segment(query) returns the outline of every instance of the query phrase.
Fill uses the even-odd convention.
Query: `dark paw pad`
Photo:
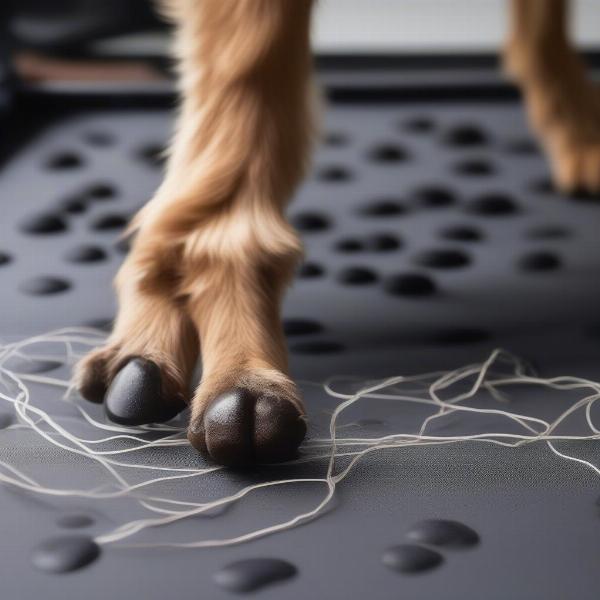
[[[306,424],[303,416],[293,403],[273,395],[260,395],[243,388],[236,388],[218,396],[213,400],[195,426],[191,427],[187,435],[191,443],[204,454],[216,462],[228,466],[235,466],[260,462],[279,462],[293,458],[306,433]]]
[[[106,413],[111,420],[120,424],[133,426],[167,421],[176,416],[185,406],[182,400],[175,398],[166,398],[163,389],[161,371],[158,365],[152,361],[141,358],[132,358],[115,376],[106,394],[105,403]]]

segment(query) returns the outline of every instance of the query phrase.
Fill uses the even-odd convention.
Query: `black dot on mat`
[[[112,199],[116,194],[116,190],[114,186],[110,184],[106,183],[96,183],[91,185],[86,189],[85,194],[89,197],[94,200],[100,201]]]
[[[65,170],[77,168],[83,165],[83,159],[79,154],[69,151],[62,152],[59,152],[51,156],[46,163],[47,168],[54,170]]]
[[[431,131],[434,129],[435,125],[434,121],[430,118],[426,116],[415,116],[405,120],[401,124],[401,128],[408,132],[415,133],[426,133]]]
[[[486,144],[488,141],[488,137],[482,129],[475,125],[467,124],[460,124],[450,128],[444,133],[443,138],[444,143],[453,146],[463,147],[478,146]]]
[[[447,268],[457,268],[469,265],[471,261],[469,255],[463,251],[458,249],[440,249],[442,248],[423,251],[414,258],[418,264],[429,267],[446,269]]]
[[[119,253],[126,254],[130,251],[131,247],[132,241],[131,239],[126,237],[119,240],[114,244],[114,247]]]
[[[70,288],[69,282],[60,278],[49,276],[40,276],[28,280],[19,285],[20,290],[25,293],[31,295],[50,295],[64,292]]]
[[[100,319],[95,319],[85,322],[84,326],[90,327],[95,329],[99,329],[108,332],[110,332],[113,326],[114,319],[110,318],[98,318]]]
[[[49,372],[61,366],[63,364],[58,361],[26,358],[28,357],[11,356],[6,362],[4,366],[10,370],[20,374],[37,374]]]
[[[107,147],[113,145],[115,141],[114,137],[110,134],[105,132],[99,131],[88,131],[83,134],[82,139],[91,146],[98,147]]]
[[[533,182],[530,188],[535,192],[546,195],[557,193],[552,180],[548,176],[540,179]]]
[[[154,168],[159,168],[163,166],[165,161],[165,149],[163,145],[159,144],[147,144],[140,149],[138,153],[143,162]]]
[[[454,166],[454,171],[459,174],[467,176],[486,176],[494,173],[495,169],[491,162],[483,159],[466,159],[456,163]]]
[[[413,195],[416,201],[420,206],[430,208],[440,208],[452,205],[456,202],[456,197],[453,192],[443,187],[435,186],[425,186],[414,190]]]
[[[347,135],[341,132],[337,131],[328,131],[325,135],[323,139],[323,143],[328,146],[333,147],[340,147],[344,146],[348,144],[349,140]]]
[[[471,528],[457,521],[438,519],[428,519],[415,524],[407,533],[407,538],[416,543],[437,546],[460,548],[470,547],[478,544],[480,539],[478,534]]]
[[[71,249],[71,250],[66,253],[65,258],[67,261],[75,263],[87,263],[98,262],[106,259],[106,252],[101,248],[97,246],[87,245],[83,245]]]
[[[350,170],[343,166],[339,165],[329,165],[319,168],[316,174],[317,179],[323,182],[336,183],[347,181],[352,178],[352,174]]]
[[[444,228],[439,234],[442,238],[454,241],[473,242],[481,241],[484,237],[484,235],[479,228],[468,225],[455,225]]]
[[[31,558],[33,566],[43,571],[54,573],[62,573],[77,570],[89,564],[98,558],[100,554],[100,548],[91,537],[80,535],[69,535],[50,538],[43,542],[34,549]]]
[[[399,201],[392,198],[380,198],[382,199],[377,199],[367,204],[359,210],[359,214],[368,217],[376,217],[395,216],[404,214],[407,212],[404,204]]]
[[[481,343],[489,340],[491,337],[490,333],[482,329],[467,327],[455,327],[442,330],[432,335],[429,341],[436,344],[445,345],[456,345]]]
[[[381,144],[369,150],[368,156],[373,162],[382,163],[395,163],[404,161],[408,159],[408,153],[401,146],[394,144]]]
[[[559,256],[550,251],[532,251],[522,256],[518,261],[518,265],[522,270],[530,272],[549,271],[560,269],[562,262]]]
[[[63,200],[58,203],[58,208],[61,212],[65,212],[69,214],[79,214],[84,213],[87,207],[87,204],[85,200],[79,196],[74,196],[76,197],[67,198]]]
[[[483,195],[471,202],[468,207],[468,211],[474,214],[485,216],[507,216],[515,214],[519,211],[519,206],[509,196],[499,193]]]
[[[384,252],[396,250],[402,246],[399,238],[395,235],[390,233],[376,233],[370,235],[365,238],[365,246],[367,250],[378,252]]]
[[[350,285],[366,285],[374,282],[377,280],[377,276],[372,270],[365,267],[358,267],[348,267],[340,271],[338,275],[338,281],[343,284]]]
[[[560,225],[543,225],[541,226],[535,227],[526,232],[526,237],[533,240],[556,240],[568,238],[572,236],[572,232],[568,229]]]
[[[538,154],[540,150],[538,146],[532,139],[526,138],[521,138],[509,141],[505,146],[506,151],[513,154],[522,155],[533,155]]]
[[[260,558],[252,558],[234,562],[217,571],[213,576],[214,582],[219,586],[230,591],[238,593],[246,593],[254,591],[274,583],[283,581],[294,577],[297,573],[297,568],[292,564],[282,559]]]
[[[296,318],[288,318],[283,320],[283,328],[286,335],[291,336],[304,335],[318,333],[323,330],[323,326],[318,322],[313,320]]]
[[[426,571],[434,568],[440,565],[443,561],[442,555],[434,550],[426,548],[421,546],[409,544],[404,544],[388,548],[382,556],[382,561],[385,566],[393,570],[403,573],[416,573]]]
[[[331,354],[340,352],[344,349],[343,345],[337,342],[324,340],[317,341],[312,341],[298,342],[291,346],[291,351],[298,354]]]
[[[124,228],[128,224],[128,219],[123,215],[114,213],[102,215],[93,220],[90,225],[91,228],[97,231],[106,231],[120,229]]]
[[[1,251],[0,252],[0,266],[3,266],[9,264],[12,260],[12,259],[11,255],[5,252]]]
[[[82,514],[67,514],[60,517],[56,521],[58,526],[63,528],[70,529],[75,529],[88,527],[94,524],[94,519],[88,515]]]
[[[393,295],[415,297],[429,296],[435,293],[437,289],[434,281],[426,275],[415,273],[404,273],[391,276],[385,282],[384,287],[387,292]]]
[[[294,227],[300,231],[305,232],[314,232],[326,230],[330,227],[330,221],[328,217],[320,213],[307,211],[305,212],[298,213],[291,218],[291,222]]]
[[[13,414],[7,411],[0,411],[0,430],[5,429],[10,426],[14,423],[14,419]]]
[[[324,274],[324,270],[322,266],[316,263],[312,262],[304,262],[298,269],[297,274],[299,278],[308,279],[319,278]]]
[[[360,240],[356,238],[344,238],[339,240],[335,243],[334,247],[338,252],[349,253],[359,252],[365,249],[364,243]]]
[[[67,222],[59,215],[49,213],[45,214],[34,215],[22,222],[21,227],[22,231],[29,234],[40,235],[59,233],[65,231],[67,228]]]

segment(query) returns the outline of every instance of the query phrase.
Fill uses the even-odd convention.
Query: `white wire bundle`
[[[233,494],[208,502],[195,502],[151,493],[150,488],[156,484],[205,476],[220,471],[222,467],[187,468],[156,464],[128,462],[114,458],[150,448],[169,448],[188,445],[184,428],[169,424],[134,427],[124,427],[99,421],[91,416],[71,393],[70,381],[38,374],[22,373],[7,366],[11,360],[60,360],[60,354],[42,355],[31,351],[37,344],[57,346],[63,350],[63,362],[70,366],[87,350],[103,341],[103,333],[89,328],[69,328],[0,346],[0,398],[14,408],[18,421],[7,429],[29,428],[54,446],[94,461],[109,474],[113,482],[108,490],[105,485],[90,490],[60,489],[44,485],[12,465],[0,460],[0,481],[37,494],[107,500],[127,496],[155,515],[131,521],[95,538],[99,545],[115,544],[147,528],[169,524],[231,504],[259,489],[303,483],[322,484],[326,489],[323,497],[314,508],[286,520],[230,538],[179,542],[128,543],[127,546],[196,548],[232,545],[288,529],[318,516],[333,498],[337,487],[363,457],[382,450],[469,442],[491,444],[515,448],[525,444],[544,442],[559,457],[585,465],[600,475],[600,469],[590,462],[558,451],[553,442],[564,440],[592,440],[600,438],[600,431],[593,423],[591,409],[600,395],[600,383],[577,377],[564,376],[547,379],[530,374],[524,363],[507,352],[497,349],[482,363],[469,365],[449,372],[437,372],[414,376],[399,376],[372,383],[351,394],[338,391],[333,387],[334,378],[321,385],[328,395],[341,401],[334,410],[329,423],[329,437],[312,439],[303,445],[303,456],[290,464],[311,461],[327,461],[323,477],[291,478],[253,484],[242,488]],[[395,433],[376,438],[362,437],[339,437],[338,417],[350,406],[365,398],[380,400],[417,403],[431,407],[435,411],[424,419],[417,433]],[[500,403],[507,404],[501,389],[517,385],[539,386],[564,392],[582,390],[585,395],[573,403],[552,421],[496,408],[480,408],[464,404],[484,390]],[[43,409],[33,404],[28,382],[65,388],[64,400],[74,405],[87,425],[111,435],[97,439],[84,439],[69,431]],[[431,435],[426,433],[432,422],[451,413],[496,415],[516,424],[521,432],[496,431],[454,436]],[[583,411],[589,431],[586,435],[564,435],[556,433],[558,426],[576,411]],[[125,474],[129,472],[149,473],[149,478],[131,484]],[[452,388],[467,386],[463,392],[452,394]],[[346,465],[338,470],[339,459],[343,457]],[[125,447],[113,448],[118,440]]]

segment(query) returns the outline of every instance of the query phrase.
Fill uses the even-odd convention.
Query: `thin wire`
[[[356,378],[333,377],[322,384],[306,381],[304,385],[317,385],[330,397],[340,401],[331,414],[328,437],[314,438],[303,445],[305,455],[284,465],[326,462],[323,477],[289,478],[249,485],[231,494],[208,502],[177,498],[152,492],[153,486],[210,476],[220,472],[222,467],[191,468],[118,460],[114,456],[129,456],[148,449],[188,446],[184,427],[173,423],[138,427],[126,427],[100,421],[87,411],[72,394],[72,382],[47,375],[18,372],[18,364],[12,369],[8,367],[11,359],[17,358],[28,363],[44,360],[71,366],[88,350],[104,341],[105,333],[89,328],[68,328],[0,346],[0,400],[11,404],[19,421],[5,429],[29,429],[57,448],[94,461],[111,477],[110,483],[87,490],[54,488],[43,484],[7,462],[0,461],[0,482],[38,494],[108,500],[126,497],[157,516],[142,516],[94,538],[97,544],[126,546],[196,548],[233,545],[289,529],[319,516],[333,499],[337,487],[364,457],[380,451],[421,446],[425,447],[465,443],[481,443],[513,448],[543,441],[557,457],[581,464],[600,475],[600,468],[589,461],[558,451],[555,442],[600,439],[600,431],[593,422],[591,409],[600,397],[600,383],[582,378],[563,376],[548,379],[537,376],[527,363],[501,349],[494,350],[484,362],[467,365],[455,370],[389,378],[365,383],[354,393],[345,393],[335,388],[337,384],[358,384]],[[176,541],[137,543],[121,542],[147,529],[167,525],[239,501],[257,490],[304,483],[322,485],[325,489],[323,496],[313,507],[288,519],[226,539],[207,539],[188,542]],[[377,437],[339,436],[339,432],[358,423],[337,424],[347,408],[364,399],[379,401],[417,403],[434,410],[424,418],[416,432],[399,432]],[[585,395],[573,402],[552,421],[495,407],[483,408],[466,403],[485,393],[499,405],[505,406],[511,402],[503,390],[520,385],[539,386],[564,393],[585,390]],[[90,428],[90,435],[82,437],[69,430],[42,408],[33,404],[28,382],[66,390],[61,400],[76,408],[83,424]],[[427,432],[435,421],[454,413],[498,416],[517,426],[517,431],[486,431],[464,435],[433,435]],[[577,411],[583,411],[589,432],[584,435],[557,434],[558,427]],[[134,483],[128,480],[125,473],[150,475]],[[47,353],[48,345],[62,349],[62,354]],[[94,437],[95,432],[109,432],[103,437]],[[36,350],[41,343],[45,351]]]

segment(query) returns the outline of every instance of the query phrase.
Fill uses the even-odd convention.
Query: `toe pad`
[[[130,360],[115,376],[106,394],[105,403],[105,409],[108,416],[114,422],[125,425],[139,425],[167,421],[174,417],[184,408],[184,404],[178,400],[164,397],[162,383],[161,370],[157,364],[149,360],[137,357]]]
[[[261,395],[244,388],[235,388],[214,399],[205,412],[197,433],[190,433],[189,437],[192,444],[218,463],[230,466],[248,464],[256,462],[279,462],[293,458],[306,432],[306,423],[301,413],[291,401],[272,395]]]

